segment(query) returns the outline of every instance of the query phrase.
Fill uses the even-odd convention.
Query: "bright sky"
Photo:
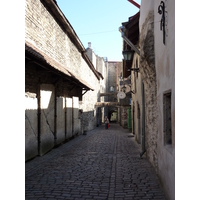
[[[103,57],[107,57],[109,61],[122,61],[122,39],[121,34],[118,30],[122,22],[126,22],[130,16],[134,15],[140,10],[132,4],[126,0],[83,0],[57,0],[58,5],[72,26],[85,48],[89,47],[88,46],[88,42],[92,42],[92,47],[96,55]],[[139,4],[141,3],[141,0],[134,0]]]

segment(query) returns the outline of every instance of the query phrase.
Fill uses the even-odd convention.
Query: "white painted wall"
[[[145,21],[149,11],[154,10],[154,29],[155,63],[157,83],[157,95],[158,117],[158,144],[157,148],[158,162],[158,174],[168,198],[171,200],[175,199],[175,4],[174,0],[165,0],[166,10],[166,45],[163,44],[163,33],[160,29],[160,24],[161,16],[158,12],[158,7],[161,1],[159,0],[141,0],[140,19],[140,33],[141,31],[142,25]],[[171,95],[172,100],[171,104],[172,130],[172,145],[164,145],[163,119],[163,93],[170,90],[171,90]]]
[[[66,98],[66,106],[67,106],[66,110],[67,114],[66,112],[67,118],[66,116],[67,126],[67,133],[66,137],[67,139],[71,137],[72,137],[72,98]]]
[[[54,145],[54,122],[55,104],[55,95],[54,86],[50,84],[41,84],[40,89],[41,108],[41,132],[40,137],[41,141],[40,150],[40,155],[42,155],[49,151]]]
[[[147,14],[148,16],[149,11],[153,10],[154,8],[154,0],[141,0],[140,14],[139,25],[139,29],[141,33],[142,24],[145,22],[146,18]]]
[[[25,93],[25,132],[25,160],[35,157],[38,153],[37,136],[38,138],[37,121],[37,101],[36,94],[33,94]]]
[[[155,59],[157,79],[157,90],[158,112],[158,147],[158,171],[161,178],[164,186],[171,200],[175,199],[175,2],[172,0],[165,0],[166,12],[167,10],[166,17],[166,35],[165,39],[166,43],[164,46],[163,41],[163,33],[160,29],[160,23],[155,24],[154,28],[155,38]],[[172,128],[172,145],[164,145],[163,118],[163,94],[171,89],[171,106]],[[155,22],[159,21],[162,16],[157,13],[158,7],[160,4],[160,0],[155,0],[154,6],[154,10]]]
[[[134,106],[134,124],[132,124],[132,128],[134,128],[135,134],[135,138],[138,143],[142,144],[142,108],[143,110],[142,103],[142,80],[141,73],[139,72],[137,73],[133,71],[131,73],[131,90],[134,91],[132,90],[136,91],[136,94],[132,94],[132,102],[135,102],[133,103],[132,104],[132,111],[133,109],[133,104]],[[134,56],[132,66],[132,68],[136,68],[139,67],[140,60],[140,56],[139,55],[135,53]],[[140,117],[138,121],[138,105],[139,103],[140,113]],[[138,65],[137,67],[136,63],[137,61]],[[135,86],[136,84],[136,88]]]

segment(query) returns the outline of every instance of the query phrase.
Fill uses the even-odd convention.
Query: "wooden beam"
[[[117,93],[115,92],[111,92],[113,93],[100,93],[100,97],[103,96],[108,96],[117,95]]]
[[[120,106],[119,102],[96,102],[95,105],[95,107],[99,107],[112,106]]]

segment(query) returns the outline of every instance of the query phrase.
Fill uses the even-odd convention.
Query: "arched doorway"
[[[110,123],[116,123],[118,119],[118,110],[117,109],[115,110],[110,110],[108,114],[108,116]]]

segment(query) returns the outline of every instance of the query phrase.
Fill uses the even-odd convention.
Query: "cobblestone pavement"
[[[140,159],[139,155],[140,151],[139,147],[134,140],[134,137],[128,137],[132,134],[126,129],[123,129],[119,124],[111,124],[109,129],[105,130],[103,125],[87,133],[87,135],[81,135],[57,148],[53,149],[45,155],[41,157],[37,157],[25,164],[26,173],[25,180],[25,196],[27,200],[64,199],[71,199],[75,200],[88,199],[119,199],[133,199],[137,200],[144,199],[154,199],[161,200],[166,199],[164,194],[161,188],[157,177],[149,162],[144,158]]]

